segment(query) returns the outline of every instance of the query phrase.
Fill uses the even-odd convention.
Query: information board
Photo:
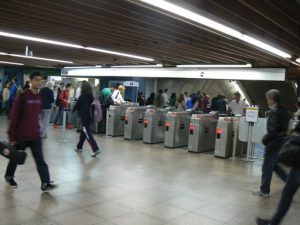
[[[257,123],[258,119],[259,109],[258,107],[247,107],[246,110],[246,116],[245,118],[246,122],[252,122]]]

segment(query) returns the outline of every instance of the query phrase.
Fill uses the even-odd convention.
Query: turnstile
[[[118,136],[122,136],[124,135],[125,117],[126,109],[129,107],[133,106],[137,106],[139,105],[135,103],[133,104],[129,104],[115,105],[111,105],[108,111],[107,112],[106,134],[108,136],[114,136],[112,137]]]
[[[146,111],[146,107],[128,107],[126,111],[125,118],[124,137],[124,139],[129,140],[136,140],[143,139],[143,126],[144,116]]]
[[[218,157],[222,157],[224,158],[232,156],[233,140],[233,122],[232,117],[220,117],[217,124],[216,135],[215,147],[215,151],[214,155]]]
[[[191,120],[191,122],[189,128],[189,134],[188,151],[193,152],[202,152],[206,151],[213,150],[215,146],[216,133],[216,129],[218,121],[218,116],[209,114],[193,114]]]
[[[146,143],[152,144],[157,143],[162,143],[164,142],[165,134],[165,126],[166,118],[168,110],[162,109],[156,108],[158,109],[147,109],[146,113],[145,114],[144,121],[143,142]]]
[[[179,111],[175,112],[168,112],[167,115],[165,126],[165,137],[164,146],[167,147],[174,148],[179,147],[183,147],[188,145],[189,129],[189,125],[191,117],[191,112],[182,111]]]

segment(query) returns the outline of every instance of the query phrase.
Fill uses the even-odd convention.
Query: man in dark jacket
[[[262,176],[260,190],[252,193],[261,197],[270,197],[270,188],[272,176],[274,170],[283,181],[287,181],[287,174],[278,164],[278,159],[279,151],[283,143],[283,140],[286,136],[287,131],[290,118],[286,109],[280,104],[281,96],[279,91],[275,89],[266,92],[266,97],[268,105],[270,108],[270,112],[268,116],[267,125],[267,133],[264,137],[262,141],[265,146],[265,151],[264,160],[262,168]]]
[[[38,172],[42,183],[41,187],[42,191],[50,190],[56,187],[55,185],[51,184],[49,172],[48,167],[44,159],[41,140],[40,131],[39,117],[41,109],[41,100],[37,90],[41,87],[42,79],[42,75],[38,72],[32,72],[30,78],[31,88],[26,90],[19,96],[15,100],[12,110],[8,133],[10,142],[13,146],[14,144],[18,150],[24,150],[28,147],[31,148],[32,154],[35,161]],[[6,171],[5,178],[8,184],[13,187],[17,187],[18,186],[14,179],[15,172],[17,168],[17,164],[10,160]]]
[[[54,93],[52,89],[51,90],[52,84],[51,82],[48,82],[46,86],[40,90],[40,95],[42,103],[41,109],[43,110],[41,112],[42,138],[47,138],[47,128],[49,124],[50,116],[52,108],[52,104],[54,103]]]
[[[279,204],[275,213],[271,220],[267,220],[259,218],[258,217],[256,221],[258,225],[279,225],[282,221],[284,217],[287,213],[292,203],[295,194],[300,186],[300,124],[299,122],[295,129],[295,133],[291,136],[286,144],[282,147],[282,151],[287,153],[286,162],[287,166],[291,166],[291,170],[281,196]],[[293,154],[287,152],[293,152]],[[282,152],[281,154],[281,160],[282,158]]]

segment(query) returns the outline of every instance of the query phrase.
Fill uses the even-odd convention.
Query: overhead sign
[[[259,108],[257,107],[247,107],[246,110],[246,116],[245,118],[246,122],[252,122],[257,123],[259,114]]]

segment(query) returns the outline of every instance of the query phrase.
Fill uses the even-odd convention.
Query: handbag
[[[300,135],[295,135],[293,136],[292,136],[285,142],[280,150],[279,155],[279,162],[287,166],[294,168],[300,168],[300,144],[298,141],[300,137]]]
[[[26,160],[27,154],[26,152],[17,150],[14,146],[4,141],[0,141],[0,154],[6,158],[14,162],[19,165],[23,165],[24,164]]]

